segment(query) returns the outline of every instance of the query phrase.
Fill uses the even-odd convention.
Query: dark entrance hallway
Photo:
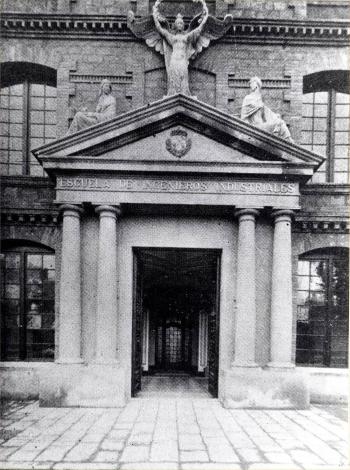
[[[219,316],[218,305],[220,252],[218,250],[142,248],[134,250],[134,294],[132,395],[148,396],[174,394],[184,395],[189,394],[217,397],[218,385],[218,342]]]

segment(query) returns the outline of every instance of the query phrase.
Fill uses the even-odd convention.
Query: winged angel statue
[[[137,38],[145,39],[147,45],[154,48],[158,52],[164,55],[168,82],[167,96],[178,93],[182,93],[186,95],[191,95],[189,88],[188,69],[189,61],[193,59],[205,48],[209,46],[211,40],[217,40],[226,33],[232,24],[232,15],[226,15],[223,21],[209,15],[207,6],[204,0],[192,0],[202,4],[202,12],[193,18],[187,30],[185,30],[185,25],[183,17],[179,12],[171,29],[168,22],[160,13],[159,8],[161,0],[157,0],[153,6],[153,15],[136,20],[132,11],[128,12],[128,26]]]

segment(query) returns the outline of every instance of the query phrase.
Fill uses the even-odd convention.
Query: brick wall
[[[4,42],[5,50],[3,61],[23,61],[42,64],[55,68],[58,74],[59,126],[58,135],[64,135],[68,125],[68,119],[72,117],[76,110],[86,107],[90,110],[94,110],[98,97],[100,80],[107,75],[113,81],[113,93],[117,99],[118,114],[163,97],[166,90],[166,76],[164,68],[163,57],[140,41],[76,41],[61,40],[41,41],[33,39],[9,39]],[[282,115],[287,122],[296,141],[300,138],[302,94],[302,81],[304,75],[323,70],[347,69],[348,65],[346,48],[269,45],[249,45],[219,41],[203,51],[199,57],[191,63],[190,82],[192,91],[199,99],[216,106],[235,115],[239,115],[243,97],[249,92],[248,79],[255,74],[263,79],[263,96],[267,105]]]
[[[349,18],[349,7],[344,0],[330,0],[328,6],[324,1],[290,0],[207,0],[208,7],[211,14],[222,16],[229,12],[235,17],[258,18],[279,18],[283,19],[294,18],[303,18],[307,17],[316,19],[335,18]],[[149,13],[155,0],[35,0],[2,0],[2,11],[13,11],[27,13],[66,13],[112,15],[125,14],[130,8],[142,15]],[[170,16],[180,11],[189,15],[195,14],[198,10],[198,6],[190,0],[163,0],[164,6]]]

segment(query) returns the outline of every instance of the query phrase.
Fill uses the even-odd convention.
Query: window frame
[[[53,358],[37,357],[39,358],[28,358],[28,347],[27,340],[28,334],[26,306],[27,302],[27,271],[29,270],[27,261],[28,255],[36,254],[41,256],[48,255],[56,256],[54,250],[47,247],[41,247],[26,245],[16,245],[2,250],[1,257],[2,268],[1,271],[5,274],[5,258],[7,254],[16,254],[20,255],[19,275],[19,308],[18,319],[19,317],[18,332],[19,343],[18,346],[18,358],[10,358],[6,357],[6,342],[3,338],[3,321],[6,313],[2,312],[3,317],[0,324],[1,336],[0,362],[29,362],[53,362],[55,359],[55,354]],[[1,290],[4,291],[5,281],[6,275],[3,275],[2,280],[3,285]],[[55,348],[55,326],[52,328],[54,337],[54,350]],[[1,296],[1,303],[6,299]],[[54,308],[54,315],[56,318],[55,306]],[[55,295],[53,299],[55,305]],[[40,328],[42,331],[44,328]]]
[[[338,183],[334,181],[335,173],[335,143],[336,103],[337,90],[333,88],[328,91],[328,105],[327,124],[326,153],[327,157],[326,166],[326,176],[327,182]]]
[[[322,350],[323,358],[322,364],[313,362],[298,362],[298,313],[296,317],[296,348],[295,352],[296,356],[296,366],[301,367],[339,368],[340,369],[347,368],[348,364],[341,366],[332,364],[332,351],[331,347],[332,341],[332,337],[334,330],[332,330],[332,318],[331,311],[334,307],[331,302],[333,292],[331,278],[335,260],[343,259],[344,257],[349,258],[349,252],[344,248],[340,249],[335,248],[327,253],[325,250],[317,250],[299,256],[298,261],[310,261],[325,261],[327,266],[327,271],[326,275],[327,283],[324,290],[325,294],[325,316],[324,325],[325,333],[323,337],[323,346]],[[349,321],[347,323],[347,343],[348,345],[349,331]],[[349,351],[347,349],[346,354],[346,362],[348,362],[348,355]],[[349,308],[349,297],[347,291],[347,305]],[[346,276],[349,278],[349,269]],[[299,277],[299,269],[297,272],[297,277]],[[297,292],[304,290],[302,289],[297,289]],[[299,305],[297,300],[296,304],[298,309]],[[311,276],[309,272],[308,276],[309,280]],[[309,351],[314,351],[311,347]]]
[[[321,92],[327,93],[327,116],[326,120],[327,124],[326,134],[325,171],[325,181],[315,182],[311,179],[310,184],[335,184],[340,185],[349,184],[350,172],[348,167],[348,171],[336,171],[336,161],[340,159],[336,157],[336,122],[337,118],[336,113],[337,93],[350,95],[350,74],[348,70],[325,70],[309,74],[303,77],[303,96],[309,94],[313,94]],[[347,174],[348,178],[347,182],[335,181],[336,173],[342,173]],[[315,113],[315,98],[313,98],[313,113],[311,117],[313,121],[318,117]],[[314,121],[311,132],[314,133]],[[339,157],[345,161],[348,157]],[[307,130],[303,124],[302,131]],[[347,117],[350,118],[350,111]],[[305,146],[310,144],[301,144]],[[347,105],[350,107],[350,103]]]
[[[31,165],[31,116],[32,110],[31,100],[33,97],[31,94],[31,85],[38,85],[52,87],[57,89],[56,84],[40,81],[32,77],[28,77],[19,82],[3,84],[2,89],[17,85],[23,85],[22,101],[23,105],[21,110],[22,112],[22,137],[21,136],[22,142],[21,148],[22,156],[22,162],[21,164],[22,170],[20,174],[13,174],[9,172],[6,174],[2,174],[1,176],[13,177],[20,176],[20,177],[25,176],[33,178],[47,178],[47,175],[44,171],[42,175],[36,175],[31,173],[31,169],[36,165]],[[8,167],[11,165],[11,148],[8,149],[9,155],[9,159],[7,163]],[[56,117],[56,121],[55,126],[57,126],[57,96],[56,99],[56,107],[55,111]],[[46,110],[44,105],[43,112],[45,113],[52,110]],[[44,103],[47,97],[45,90],[44,97]],[[43,126],[47,125],[44,120]],[[8,123],[11,124],[10,117]],[[43,138],[45,139],[45,133]]]

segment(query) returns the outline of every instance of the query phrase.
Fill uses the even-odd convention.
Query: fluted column
[[[103,364],[111,364],[116,363],[117,329],[117,217],[121,212],[119,207],[101,205],[95,209],[99,216],[99,233],[98,256],[97,291],[96,333],[96,339],[95,362]]]
[[[63,211],[62,236],[61,267],[60,275],[59,338],[59,356],[57,362],[62,363],[78,363],[82,362],[81,355],[81,250],[80,227],[80,217],[82,210],[79,206],[71,205],[64,205],[59,208]]]
[[[256,367],[255,356],[255,340],[256,318],[255,251],[255,219],[259,212],[255,209],[241,209],[235,212],[239,221],[238,240],[237,279],[237,292],[236,296],[237,300],[236,328],[235,337],[235,357],[233,366],[252,367]]]
[[[274,222],[273,258],[272,275],[271,312],[271,354],[269,367],[294,367],[291,361],[292,349],[292,329],[293,323],[292,300],[292,258],[291,235],[291,219],[293,212],[290,210],[277,210],[273,212]]]

